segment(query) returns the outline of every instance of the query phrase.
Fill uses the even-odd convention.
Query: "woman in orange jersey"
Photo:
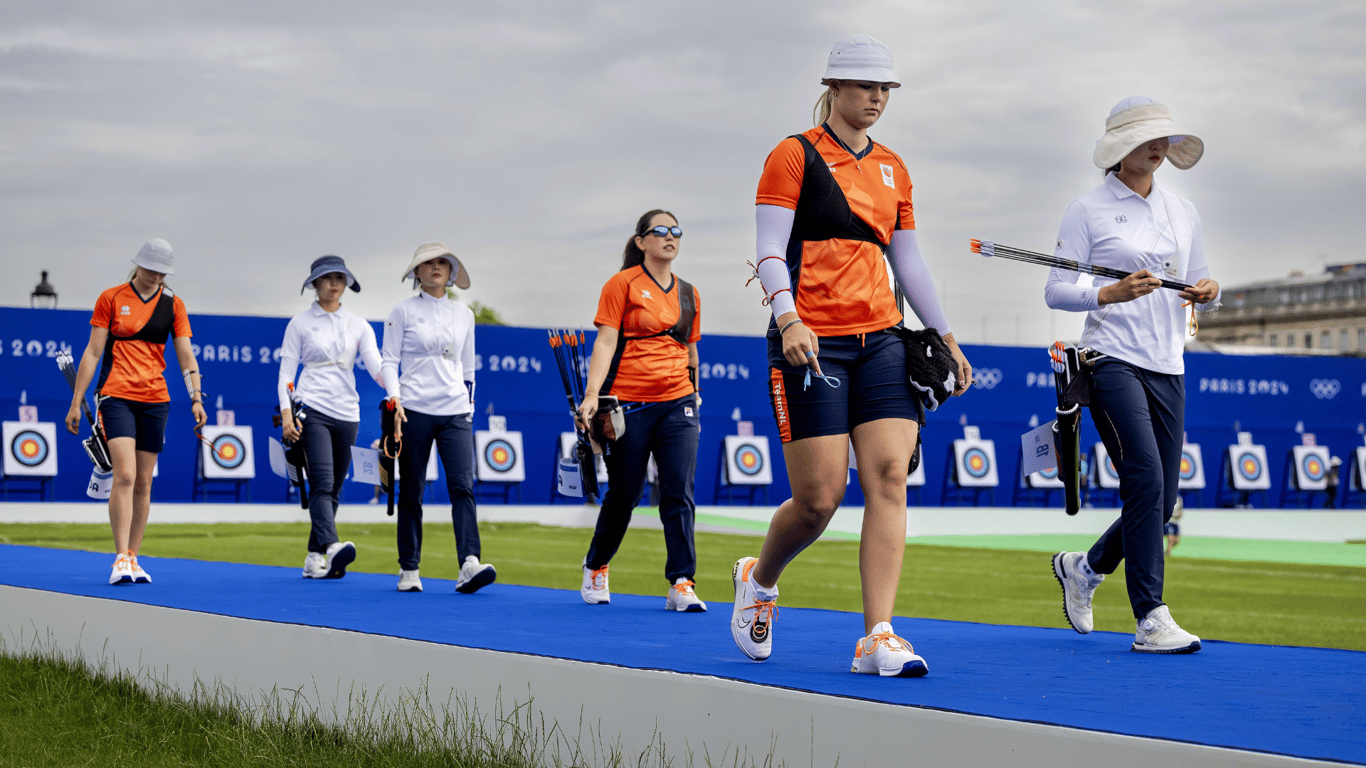
[[[667,550],[665,574],[670,586],[665,609],[686,612],[704,612],[707,606],[695,595],[694,480],[699,428],[697,379],[700,308],[697,290],[671,272],[683,235],[675,216],[664,210],[652,210],[641,216],[624,250],[622,269],[603,286],[594,322],[599,332],[591,355],[585,395],[578,414],[587,425],[598,410],[600,393],[617,397],[624,412],[625,433],[605,446],[609,485],[583,566],[582,597],[589,604],[609,604],[608,564],[618,549],[643,488],[650,453],[657,459],[660,510]]]
[[[794,497],[776,510],[759,556],[741,558],[734,567],[736,594],[731,625],[733,639],[747,656],[760,661],[771,655],[778,580],[785,566],[822,533],[843,497],[851,441],[866,502],[860,550],[865,632],[856,643],[853,672],[914,677],[928,673],[925,661],[891,627],[905,541],[905,484],[925,410],[909,382],[904,344],[892,329],[904,321],[886,276],[884,256],[890,259],[897,281],[923,324],[940,332],[957,364],[954,395],[965,392],[972,370],[953,338],[916,240],[910,177],[900,156],[869,139],[867,131],[881,115],[897,82],[889,48],[870,36],[857,35],[835,43],[822,82],[827,88],[817,105],[816,128],[783,141],[768,157],[759,185],[756,208],[758,272],[774,316],[768,331],[771,395]]]
[[[136,268],[129,282],[104,291],[97,300],[92,317],[90,339],[80,361],[72,403],[64,422],[73,434],[79,434],[80,402],[100,366],[96,395],[100,423],[107,438],[113,473],[108,511],[117,555],[110,577],[110,584],[151,583],[150,577],[137,561],[148,517],[153,472],[162,449],[170,398],[164,374],[166,338],[170,337],[190,396],[196,429],[206,423],[198,367],[191,345],[191,330],[184,304],[162,281],[173,273],[173,249],[164,239],[153,239],[147,242],[132,260]]]

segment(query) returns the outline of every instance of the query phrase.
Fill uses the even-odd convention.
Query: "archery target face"
[[[1119,488],[1120,483],[1118,472],[1103,443],[1098,441],[1093,445],[1091,464],[1094,482],[1097,487],[1109,490]]]
[[[255,467],[252,449],[252,430],[251,426],[205,426],[202,431],[204,439],[200,447],[201,452],[203,477],[207,479],[249,479],[255,477]]]
[[[234,435],[221,435],[212,442],[213,453],[211,457],[216,464],[225,469],[231,470],[241,466],[246,456],[246,450],[241,440]]]
[[[957,480],[959,485],[965,487],[994,487],[999,484],[994,452],[994,440],[972,440],[962,439],[954,441],[954,447],[957,458]]]
[[[727,469],[726,479],[731,485],[769,485],[772,481],[772,473],[768,453],[769,447],[767,437],[730,435],[725,438],[724,447]]]
[[[475,433],[475,439],[477,455],[477,476],[480,481],[493,482],[521,482],[525,480],[525,468],[522,462],[522,434],[518,432],[495,432],[482,430]]]
[[[1270,479],[1266,467],[1265,447],[1261,445],[1237,445],[1229,447],[1229,460],[1232,484],[1235,490],[1266,490],[1270,488]]]
[[[1302,445],[1293,447],[1292,454],[1295,465],[1295,488],[1302,491],[1319,491],[1327,489],[1327,478],[1329,470],[1329,452],[1327,446],[1311,446]]]
[[[8,475],[53,476],[57,474],[55,424],[48,422],[4,422],[3,436],[5,448],[4,473]]]
[[[1202,456],[1199,444],[1184,444],[1179,464],[1178,483],[1179,489],[1184,490],[1192,489],[1196,490],[1205,488],[1205,481]]]

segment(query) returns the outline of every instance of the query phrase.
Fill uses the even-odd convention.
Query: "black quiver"
[[[381,436],[379,450],[379,472],[381,481],[380,488],[387,496],[386,515],[393,516],[395,512],[396,483],[395,462],[401,451],[401,441],[396,436],[396,408],[392,401],[386,399],[380,403],[381,421]]]

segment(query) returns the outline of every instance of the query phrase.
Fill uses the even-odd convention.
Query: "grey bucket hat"
[[[360,292],[361,288],[360,284],[346,266],[342,258],[334,255],[324,255],[313,262],[310,268],[310,273],[304,282],[301,290],[301,294],[309,288],[315,280],[327,274],[338,273],[345,275],[349,287],[356,292]]]

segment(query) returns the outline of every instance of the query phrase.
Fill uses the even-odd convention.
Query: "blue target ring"
[[[244,444],[238,437],[228,434],[222,434],[213,440],[211,446],[211,452],[214,463],[224,469],[231,470],[240,467],[246,459],[246,450]]]
[[[1107,474],[1110,478],[1117,480],[1119,479],[1118,473],[1111,457],[1107,455],[1104,467]]]
[[[764,459],[762,453],[752,445],[746,444],[738,447],[734,455],[734,463],[741,473],[747,476],[756,476],[764,469]]]
[[[1256,481],[1262,476],[1263,472],[1262,463],[1257,455],[1250,453],[1243,453],[1237,459],[1235,463],[1239,473],[1245,480],[1252,481]]]
[[[986,477],[991,469],[991,462],[986,453],[981,448],[973,447],[964,452],[963,465],[966,472],[972,477],[978,479]]]
[[[10,447],[11,453],[18,462],[27,467],[35,467],[41,465],[47,458],[50,450],[47,440],[42,434],[32,430],[24,430],[15,435]]]
[[[1056,466],[1051,468],[1040,470],[1039,474],[1043,479],[1054,480],[1059,476],[1059,471]]]
[[[1180,461],[1179,470],[1179,479],[1188,481],[1193,480],[1196,474],[1197,463],[1192,453],[1188,451],[1183,450]]]
[[[1301,466],[1305,476],[1308,480],[1317,482],[1326,478],[1327,470],[1320,456],[1311,453],[1306,455],[1301,462]]]
[[[487,444],[484,450],[484,458],[489,467],[498,472],[506,472],[512,469],[517,463],[517,455],[515,449],[506,439],[494,439]]]

